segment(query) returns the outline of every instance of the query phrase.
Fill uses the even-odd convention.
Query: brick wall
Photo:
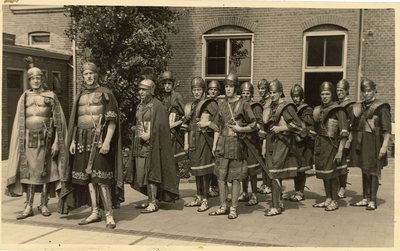
[[[261,78],[265,77],[269,80],[277,78],[283,83],[286,100],[290,100],[289,90],[296,83],[302,83],[303,37],[304,31],[312,27],[317,27],[322,24],[338,25],[345,28],[348,33],[346,78],[351,82],[350,94],[352,99],[357,100],[356,89],[358,85],[357,75],[358,71],[359,16],[360,10],[356,9],[299,9],[277,8],[185,8],[189,14],[177,23],[180,30],[179,35],[170,35],[168,40],[172,43],[173,57],[168,64],[168,68],[176,73],[176,78],[181,84],[178,88],[188,102],[191,98],[189,82],[192,77],[202,75],[202,34],[211,32],[206,28],[217,27],[210,31],[216,34],[227,33],[237,33],[228,26],[216,27],[218,25],[229,25],[228,21],[235,17],[239,20],[246,20],[238,24],[246,27],[247,32],[254,32],[253,84],[257,83]],[[374,72],[385,80],[384,84],[385,88],[380,94],[384,98],[392,98],[394,108],[394,96],[390,93],[394,93],[394,10],[366,10],[364,31],[369,28],[377,30],[381,27],[383,34],[376,37],[375,55],[369,52],[369,63],[374,58],[374,64],[379,65]],[[385,68],[386,74],[380,74],[380,68]],[[386,62],[386,54],[390,54],[390,62]],[[375,68],[371,64],[368,68]],[[391,67],[386,67],[389,63]]]
[[[378,92],[377,97],[382,100],[388,102],[391,106],[392,121],[394,122],[395,108],[395,9],[366,9],[364,13],[364,22],[363,33],[364,41],[363,46],[362,69],[363,75],[374,81],[377,85]],[[368,31],[372,31],[373,35],[368,37]]]

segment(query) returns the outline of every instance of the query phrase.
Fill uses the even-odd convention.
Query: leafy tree
[[[77,41],[79,56],[85,61],[90,60],[99,66],[99,78],[103,85],[109,87],[114,93],[119,103],[121,114],[123,141],[123,146],[130,146],[130,140],[127,135],[131,135],[130,130],[136,111],[135,107],[138,102],[137,91],[137,83],[143,79],[142,69],[146,67],[153,67],[155,76],[159,76],[166,68],[168,60],[172,57],[171,46],[167,40],[167,34],[176,34],[179,30],[175,27],[175,23],[185,12],[165,7],[106,6],[66,6],[66,16],[70,17],[71,21],[65,33],[69,38]],[[156,95],[160,95],[163,88],[157,85]]]

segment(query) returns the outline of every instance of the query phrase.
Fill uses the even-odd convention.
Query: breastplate
[[[373,131],[375,128],[379,118],[378,117],[377,115],[372,115],[374,116],[370,119],[365,120],[365,116],[363,115],[360,121],[360,130],[363,131],[373,133]]]
[[[78,127],[80,128],[87,129],[92,128],[99,123],[100,114],[104,114],[104,102],[102,97],[102,93],[98,92],[94,92],[96,93],[85,94],[80,97],[78,104]]]
[[[50,98],[34,94],[35,95],[27,95],[26,100],[25,110],[26,122],[26,128],[32,130],[39,130],[44,128],[44,122],[49,127],[49,123],[51,114],[51,109]]]
[[[317,134],[323,136],[331,137],[332,138],[336,138],[338,133],[338,120],[337,120],[330,118],[323,124],[324,123],[320,123],[317,129]]]

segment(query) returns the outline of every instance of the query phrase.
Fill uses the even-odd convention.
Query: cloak
[[[118,207],[120,202],[124,202],[124,190],[123,169],[122,146],[121,127],[118,119],[116,123],[116,127],[110,144],[110,148],[114,148],[115,155],[114,157],[115,163],[113,183],[111,187],[111,196],[113,205]],[[75,187],[72,183],[72,168],[74,159],[74,155],[69,155],[69,157],[65,158],[65,162],[63,165],[62,175],[61,179],[62,185],[61,193],[59,203],[59,213],[64,214],[68,214],[68,211],[78,208],[82,205],[81,201],[85,201],[84,199],[78,198],[75,192]],[[85,87],[78,95],[75,101],[72,109],[68,127],[68,133],[67,148],[69,154],[69,147],[73,139],[73,131],[76,126],[78,115],[77,117],[78,102],[81,96],[88,91]],[[117,102],[111,90],[101,86],[96,89],[97,92],[107,93],[111,99]],[[104,126],[103,130],[103,134],[107,134],[107,126]],[[118,118],[121,118],[118,108]]]
[[[26,94],[32,90],[26,90],[21,96],[18,102],[10,141],[10,145],[7,177],[5,194],[9,196],[22,196],[25,188],[20,182],[21,174],[26,166],[25,147],[25,104]],[[57,133],[59,150],[58,154],[53,158],[51,165],[57,165],[58,172],[61,177],[62,167],[63,169],[64,161],[68,155],[66,147],[67,130],[65,118],[61,105],[56,95],[51,91],[44,91],[39,95],[54,100],[54,105],[53,116],[55,129],[54,133]],[[61,187],[60,181],[56,181],[54,185],[50,186],[50,196],[55,198],[55,191],[59,191]]]

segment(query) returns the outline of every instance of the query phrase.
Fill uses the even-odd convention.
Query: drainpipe
[[[364,10],[362,9],[360,9],[359,14],[359,22],[358,37],[359,41],[358,46],[358,54],[359,56],[357,64],[357,83],[355,87],[356,98],[358,102],[360,99],[360,92],[359,88],[361,83],[362,71],[362,60],[363,44],[364,40],[363,36],[364,20]]]
[[[77,84],[76,63],[76,43],[75,38],[72,42],[73,58],[73,101],[77,100],[76,99],[77,88]]]

